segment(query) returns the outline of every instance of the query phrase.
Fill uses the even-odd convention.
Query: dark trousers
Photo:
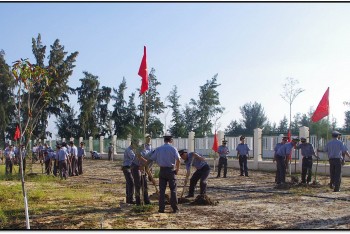
[[[47,160],[45,162],[45,171],[47,175],[50,175],[51,173],[52,167],[51,163],[51,159]]]
[[[160,191],[159,198],[159,211],[164,211],[165,209],[165,194],[167,183],[169,183],[170,193],[170,204],[173,210],[177,210],[178,209],[177,204],[178,204],[177,195],[177,187],[175,171],[171,168],[164,167],[160,167],[159,180],[159,193]]]
[[[53,164],[54,164],[53,167],[53,172],[54,176],[57,176],[57,173],[59,169],[59,165],[58,160],[54,159]]]
[[[210,173],[210,169],[209,165],[206,165],[201,168],[202,169],[197,169],[192,176],[190,180],[189,195],[194,195],[194,193],[195,187],[198,181],[199,179],[200,181],[200,193],[201,195],[206,194],[207,183],[207,179]]]
[[[72,172],[71,172],[72,174],[70,175],[74,175],[78,176],[79,175],[78,170],[78,157],[74,157],[73,155],[72,160],[72,170],[71,168]]]
[[[247,158],[247,156],[245,155],[239,155],[239,159],[240,171],[240,175],[243,175],[248,176]]]
[[[5,169],[6,167],[5,171],[5,174],[12,174],[13,162],[11,159],[6,158],[5,163]]]
[[[216,176],[220,177],[222,166],[224,166],[224,177],[226,177],[227,173],[227,158],[225,157],[219,157],[218,170],[218,175]]]
[[[72,174],[72,157],[70,156],[68,156],[67,165],[67,172],[70,177]]]
[[[112,152],[108,152],[108,160],[111,160],[113,155],[113,153]]]
[[[276,157],[277,169],[277,179],[276,183],[278,184],[283,183],[285,183],[286,167],[285,161],[285,157],[278,156]]]
[[[149,195],[148,197],[148,192],[147,177],[140,171],[140,167],[138,166],[132,166],[131,168],[131,172],[134,180],[136,204],[140,205],[141,204],[141,200],[140,199],[141,195],[140,191],[142,188],[142,183],[143,185],[143,195],[144,203],[146,204],[150,204]]]
[[[78,157],[77,168],[78,166],[78,173],[79,175],[83,174],[83,157]]]
[[[134,188],[134,180],[131,171],[130,167],[123,167],[122,169],[125,177],[126,183],[126,203],[130,203],[133,202]]]
[[[312,174],[312,168],[313,162],[312,157],[303,157],[302,162],[302,172],[301,176],[302,181],[301,181],[302,183],[311,182]],[[307,176],[307,181],[306,178],[306,174]]]
[[[337,190],[339,190],[341,182],[341,173],[342,163],[341,165],[342,160],[337,158],[333,158],[335,159],[329,159],[330,167],[330,181],[331,185],[334,185],[334,189]]]
[[[60,161],[59,162],[59,167],[61,180],[64,177],[66,180],[68,176],[67,165],[67,160],[62,160]]]

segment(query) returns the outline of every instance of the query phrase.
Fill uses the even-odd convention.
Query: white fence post
[[[104,136],[100,136],[100,154],[103,154],[104,146]]]
[[[190,133],[189,131],[188,138],[188,150],[189,152],[193,152],[194,150],[194,144],[195,134],[192,130]]]
[[[89,138],[89,151],[93,151],[93,138],[91,135]]]
[[[253,138],[254,146],[254,169],[258,169],[259,165],[259,162],[262,161],[262,129],[258,128],[254,129],[254,140]]]

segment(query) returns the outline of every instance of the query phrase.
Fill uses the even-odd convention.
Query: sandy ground
[[[340,193],[334,193],[328,186],[328,177],[318,176],[319,186],[301,186],[295,185],[288,189],[281,190],[274,188],[274,173],[255,171],[250,171],[250,177],[240,177],[237,169],[229,169],[228,178],[215,178],[217,174],[213,172],[209,175],[207,194],[217,205],[195,206],[189,203],[179,204],[180,212],[176,214],[171,213],[171,207],[167,204],[165,213],[158,213],[158,200],[152,200],[154,207],[150,211],[142,213],[135,212],[135,205],[125,204],[125,180],[118,161],[111,162],[103,160],[84,160],[84,172],[82,176],[68,178],[62,185],[62,190],[66,186],[74,187],[84,186],[84,189],[90,189],[96,192],[96,198],[93,202],[73,204],[69,201],[60,201],[52,212],[46,212],[31,216],[31,229],[38,229],[185,229],[222,229],[226,230],[247,229],[350,229],[350,178],[343,177]],[[182,165],[178,178],[178,196],[182,193],[185,175],[184,165]],[[155,187],[149,182],[150,195],[155,192]],[[196,194],[198,195],[199,188],[197,184]],[[286,181],[291,181],[289,176]],[[73,209],[68,207],[73,205]]]

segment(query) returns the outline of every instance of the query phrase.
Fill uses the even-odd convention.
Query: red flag
[[[288,140],[286,141],[291,142],[291,132],[289,128],[287,135],[288,139]]]
[[[218,140],[216,132],[215,132],[213,145],[212,148],[216,153],[218,150]]]
[[[14,136],[14,140],[16,140],[20,139],[20,130],[18,125],[17,124],[16,130]]]
[[[328,87],[322,98],[317,107],[311,119],[314,122],[316,122],[320,120],[324,117],[329,115],[329,87]]]
[[[148,90],[148,76],[147,69],[146,52],[146,46],[144,46],[144,53],[140,66],[139,70],[138,75],[142,77],[142,82],[140,91],[140,95],[141,95]]]

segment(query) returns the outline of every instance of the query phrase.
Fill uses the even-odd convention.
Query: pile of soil
[[[180,197],[179,199],[178,197],[178,204],[189,203],[190,201],[190,200],[184,197]]]
[[[217,201],[213,201],[206,195],[198,195],[194,201],[189,204],[192,205],[218,205],[219,202]]]

